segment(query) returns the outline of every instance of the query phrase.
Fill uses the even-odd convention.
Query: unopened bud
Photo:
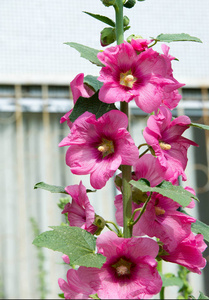
[[[124,7],[128,8],[132,8],[136,3],[136,0],[129,0],[125,2]]]
[[[95,219],[93,224],[98,227],[97,228],[97,229],[95,233],[93,234],[98,235],[99,235],[104,228],[106,223],[104,219],[100,216],[99,215],[95,215]]]
[[[127,39],[127,42],[131,43],[131,40],[134,39],[142,39],[142,36],[139,35],[135,35],[134,34],[130,35]]]
[[[116,0],[101,0],[104,5],[108,7],[114,5],[115,5]]]
[[[101,32],[100,41],[100,42],[103,47],[106,46],[107,46],[116,41],[116,35],[115,28],[109,27],[104,28]]]
[[[123,19],[123,23],[124,27],[129,25],[130,20],[129,19],[127,16],[124,16]]]

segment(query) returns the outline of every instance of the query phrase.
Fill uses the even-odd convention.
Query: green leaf
[[[149,182],[145,179],[141,178],[141,179],[137,181],[131,180],[130,183],[131,184],[143,192],[156,192],[164,196],[172,199],[183,207],[187,206],[191,201],[191,198],[193,198],[199,202],[198,198],[191,193],[185,190],[183,187],[179,186],[175,186],[173,185],[169,182],[165,181],[161,182],[158,186],[154,187],[150,187]]]
[[[204,124],[192,123],[189,125],[200,129],[209,130],[209,126]]]
[[[41,182],[37,183],[34,187],[34,189],[36,189],[40,188],[51,192],[52,193],[63,193],[68,194],[65,190],[65,188],[61,186],[50,185],[43,182]]]
[[[202,43],[202,42],[199,38],[191,36],[188,34],[183,33],[179,34],[161,34],[156,37],[155,40],[161,42],[166,42],[168,43],[178,41],[189,41]]]
[[[92,299],[100,299],[98,296],[98,294],[93,294],[88,296]]]
[[[191,224],[192,233],[193,232],[197,234],[199,233],[203,235],[205,240],[209,242],[209,226],[206,224],[198,220],[196,220],[196,222]]]
[[[97,80],[97,76],[87,75],[84,78],[84,83],[93,88],[96,93],[101,87],[102,87],[103,83]]]
[[[97,119],[103,115],[104,114],[111,110],[117,110],[116,106],[113,104],[108,104],[100,101],[98,97],[98,92],[89,98],[79,97],[76,103],[70,116],[71,123],[72,122],[73,122],[81,115],[87,111],[91,113],[95,114]]]
[[[161,274],[161,276],[163,283],[163,287],[173,286],[177,286],[181,288],[182,287],[184,283],[183,283],[182,279],[179,279],[181,278],[175,276],[175,275],[171,273],[166,273],[168,274]]]
[[[68,43],[63,43],[67,45],[68,45],[73,48],[77,50],[81,55],[81,57],[82,57],[88,60],[94,64],[96,64],[98,66],[102,67],[104,66],[97,57],[97,55],[100,51],[93,48],[88,47],[78,43],[70,42],[66,42]]]
[[[208,297],[203,294],[204,293],[199,291],[200,294],[199,295],[198,299],[209,299],[209,297]]]
[[[52,230],[44,232],[38,236],[34,239],[33,244],[37,246],[44,247],[57,251],[61,252],[65,254],[69,257],[71,265],[78,265],[82,266],[91,267],[101,268],[104,263],[106,259],[103,255],[95,253],[96,242],[96,238],[91,234],[85,230],[78,227],[62,226],[52,226]]]
[[[113,27],[115,27],[115,22],[111,19],[105,16],[97,14],[90,13],[85,11],[82,11],[85,13],[98,20]]]
[[[64,293],[61,293],[57,295],[61,298],[65,298],[64,295]]]

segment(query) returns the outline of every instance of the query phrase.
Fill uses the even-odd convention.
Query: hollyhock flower
[[[147,205],[146,210],[143,214],[138,222],[134,225],[133,230],[133,235],[147,235],[151,237],[156,237],[160,239],[160,241],[164,243],[169,251],[171,251],[176,248],[177,244],[178,244],[185,238],[190,235],[191,231],[191,223],[196,222],[196,219],[181,212],[177,211],[179,204],[171,199],[168,198],[156,193],[153,193],[152,197]]]
[[[160,164],[156,157],[150,154],[146,154],[136,160],[134,167],[133,166],[134,172],[132,172],[132,179],[136,181],[137,181],[142,178],[143,178],[147,179],[150,183],[151,188],[152,187],[156,186],[162,182],[165,178],[165,170]],[[119,181],[117,177],[122,178],[122,173],[120,173],[119,175],[118,173],[116,180],[115,179],[116,187],[117,189],[121,191],[120,183],[121,185],[122,183],[122,179]],[[132,187],[132,191],[134,191],[135,187]],[[117,179],[118,181],[118,186],[117,183]]]
[[[165,170],[161,165],[156,157],[150,154],[146,154],[137,160],[137,161],[134,167],[134,171],[135,175],[133,179],[135,180],[139,180],[140,178],[144,178],[148,180],[150,182],[150,186],[152,187],[156,186],[162,182],[164,179],[165,181]]]
[[[151,200],[147,204],[146,210],[140,218],[138,222],[133,226],[133,236],[140,236],[147,235],[151,237],[156,237],[160,239],[160,241],[164,243],[169,251],[171,251],[186,237],[190,235],[191,231],[191,223],[195,223],[196,219],[181,212],[177,211],[179,204],[168,198],[161,195],[157,193],[153,193]],[[121,226],[123,226],[123,210],[122,195],[118,195],[115,197],[116,217],[117,223]],[[136,201],[132,203],[132,214],[134,210],[142,207],[143,203],[136,204]],[[135,215],[135,221],[140,213],[139,211]]]
[[[96,291],[91,286],[88,279],[92,279],[82,270],[86,268],[85,267],[81,267],[77,270],[73,269],[69,269],[67,273],[67,283],[64,279],[60,278],[58,279],[58,283],[60,287],[60,288],[64,293],[65,300],[66,299],[92,299],[88,296],[96,293]]]
[[[206,259],[202,257],[202,253],[206,248],[207,246],[203,240],[203,235],[201,234],[197,234],[196,236],[191,232],[189,236],[179,243],[175,249],[171,251],[168,250],[166,246],[163,246],[163,249],[168,252],[168,255],[161,256],[162,259],[166,261],[179,264],[185,267],[192,272],[196,273],[201,274],[201,270],[199,270],[204,268],[206,264]]]
[[[76,226],[86,230],[87,231],[93,234],[96,232],[97,228],[93,223],[95,219],[95,214],[93,206],[90,203],[87,195],[85,186],[81,183],[83,182],[81,180],[79,185],[75,185],[67,186],[65,190],[72,198],[72,203],[70,203],[70,202],[66,204],[62,213],[67,213],[70,226]]]
[[[80,175],[90,174],[90,181],[93,188],[99,189],[105,186],[106,182],[112,177],[117,169],[121,164],[126,165],[134,165],[134,164],[138,157],[139,153],[138,149],[130,135],[126,129],[128,125],[128,119],[126,115],[120,111],[112,110],[97,119],[93,113],[86,112],[75,121],[71,129],[71,132],[58,146],[70,146],[67,151],[66,156],[66,163],[70,168],[72,173]]]
[[[184,131],[189,128],[188,124],[191,124],[191,120],[186,116],[180,116],[176,118],[172,121],[172,115],[169,109],[165,107],[161,107],[158,114],[150,116],[147,122],[147,127],[144,129],[143,134],[146,141],[153,149],[157,158],[162,166],[166,169],[166,180],[171,181],[172,183],[176,182],[179,175],[182,175],[182,179],[186,181],[186,176],[184,171],[186,167],[187,163],[187,151],[190,145],[197,146],[197,144],[190,140],[182,136]]]
[[[119,238],[114,232],[105,232],[98,237],[96,242],[98,253],[102,254],[106,257],[106,261],[101,269],[81,267],[78,269],[77,278],[82,277],[85,288],[85,295],[88,296],[86,293],[87,289],[86,284],[97,293],[98,297],[102,299],[148,299],[159,292],[161,290],[162,282],[161,278],[157,271],[157,263],[155,259],[158,253],[159,248],[158,244],[154,240],[147,238]],[[69,291],[72,287],[70,274],[67,274],[68,282],[60,286],[62,290]]]
[[[83,83],[84,78],[84,74],[83,73],[79,73],[71,82],[70,85],[72,93],[73,99],[74,106],[77,100],[80,96],[83,97],[87,98],[91,97],[94,93],[94,91],[87,86],[87,85]],[[67,123],[70,128],[72,127],[72,123],[69,118],[70,115],[72,111],[72,109],[64,115],[60,120],[60,123],[67,121]]]
[[[141,52],[149,48],[148,47],[148,46],[153,40],[144,39],[140,38],[132,38],[131,40],[131,44],[134,49],[139,52]]]
[[[172,77],[171,60],[166,55],[162,55],[150,48],[138,54],[131,44],[125,42],[114,47],[110,47],[102,52],[98,53],[99,60],[105,65],[100,72],[99,80],[104,83],[99,92],[99,99],[104,102],[109,103],[113,103],[117,101],[121,101],[130,102],[133,98],[137,105],[145,112],[150,113],[157,110],[165,96],[164,93],[169,93],[172,101],[172,94],[175,89],[183,85],[179,83]],[[166,86],[168,90],[164,90]]]

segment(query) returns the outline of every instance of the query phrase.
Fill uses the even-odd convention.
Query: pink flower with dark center
[[[171,251],[185,238],[190,235],[191,231],[191,223],[195,223],[196,219],[181,212],[177,211],[179,204],[171,199],[162,196],[161,194],[153,193],[152,197],[147,205],[146,210],[140,218],[138,222],[133,226],[133,236],[140,236],[147,235],[151,237],[156,237],[160,239],[160,241],[164,243],[169,251]],[[121,226],[123,226],[123,210],[122,195],[118,195],[115,197],[116,217],[117,223]],[[132,204],[132,214],[135,209],[142,208],[143,204],[144,203],[140,203],[140,198],[138,205],[136,200],[136,198]],[[135,221],[140,213],[140,211],[135,214]]]
[[[87,85],[83,83],[84,78],[84,74],[83,73],[79,73],[71,82],[70,85],[72,93],[73,99],[74,106],[79,97],[83,97],[87,98],[91,97],[94,93],[94,91],[87,86]],[[60,120],[60,123],[67,121],[67,123],[70,128],[72,127],[72,123],[69,118],[70,115],[72,111],[72,109],[64,115]]]
[[[135,165],[134,168],[134,172],[132,176],[133,180],[137,181],[142,178],[146,179],[150,182],[150,186],[152,187],[156,186],[162,182],[165,178],[165,171],[163,167],[162,167],[157,159],[157,158],[150,154],[145,154],[137,160]],[[134,187],[132,187],[132,211],[140,207],[144,204],[139,202],[145,202],[145,201],[148,197],[149,193],[143,193]],[[122,195],[120,194],[115,197],[115,198],[116,216],[117,223],[121,226],[123,226],[123,210]],[[122,176],[120,173],[118,176]]]
[[[121,101],[130,102],[133,98],[137,105],[145,112],[150,113],[157,110],[162,103],[165,92],[170,95],[172,101],[173,92],[182,85],[175,80],[171,74],[172,71],[171,66],[171,60],[166,55],[162,55],[150,48],[138,54],[131,44],[125,42],[114,47],[111,47],[102,52],[98,53],[99,60],[105,65],[100,72],[99,80],[104,83],[99,92],[99,99],[104,102],[109,103],[113,103],[117,101]]]
[[[81,183],[83,182],[81,180],[79,185],[75,185],[67,186],[65,189],[68,194],[72,197],[72,203],[70,203],[70,202],[66,204],[62,213],[67,213],[70,226],[76,226],[86,230],[87,231],[93,234],[96,232],[97,228],[93,223],[95,219],[95,214],[93,206],[90,203],[87,195],[85,186]]]
[[[126,129],[128,125],[128,119],[126,115],[120,111],[112,110],[97,119],[93,113],[86,112],[75,120],[71,129],[71,132],[58,146],[70,146],[67,151],[66,156],[66,162],[73,174],[83,175],[90,174],[90,181],[93,188],[99,189],[105,186],[106,182],[112,177],[117,169],[121,164],[126,165],[134,165],[138,157],[139,153],[138,149],[133,140],[130,134]]]
[[[191,231],[191,234],[178,244],[176,248],[170,252],[165,245],[163,249],[168,252],[168,255],[161,256],[162,259],[169,262],[176,263],[185,267],[192,272],[196,273],[201,274],[201,270],[205,267],[206,263],[206,259],[202,257],[202,253],[206,248],[207,246],[203,240],[203,236],[202,234],[198,234],[195,236]]]
[[[119,238],[114,232],[105,232],[98,237],[96,242],[98,253],[102,254],[106,257],[106,261],[101,269],[81,267],[77,270],[77,276],[76,281],[79,282],[78,278],[83,279],[84,289],[86,297],[88,297],[87,290],[88,292],[88,287],[92,289],[91,294],[97,293],[99,298],[104,299],[149,299],[160,291],[162,286],[162,281],[156,267],[157,263],[155,259],[158,253],[159,248],[158,244],[154,240],[147,238]],[[67,283],[60,279],[59,283],[62,290],[65,289],[65,293],[70,293],[72,289],[71,276],[67,273],[68,283]],[[82,285],[78,285],[77,290],[81,290]]]
[[[196,222],[196,219],[181,212],[177,211],[179,204],[171,199],[168,198],[156,193],[153,193],[152,197],[147,206],[145,211],[138,222],[134,225],[133,230],[133,235],[147,235],[151,237],[156,237],[160,239],[160,241],[164,243],[169,251],[171,251],[185,238],[190,235],[191,231],[191,223]]]
[[[158,114],[150,116],[147,122],[147,127],[144,129],[143,134],[146,141],[153,149],[157,158],[162,166],[166,169],[166,180],[170,181],[173,183],[175,183],[179,175],[182,175],[183,180],[186,180],[186,176],[184,171],[186,167],[187,163],[187,151],[190,145],[198,146],[196,143],[182,136],[184,131],[189,128],[189,124],[191,124],[191,120],[186,116],[180,116],[172,120],[172,115],[170,110],[165,107],[161,107]]]

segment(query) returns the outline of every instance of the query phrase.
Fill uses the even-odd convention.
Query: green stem
[[[145,211],[146,209],[146,207],[152,196],[152,192],[153,193],[152,191],[149,196],[145,202],[142,208],[141,207],[141,212],[137,219],[133,222],[131,224],[132,227],[137,223]]]
[[[160,293],[160,298],[161,300],[165,299],[165,297],[164,293],[165,287],[162,287]],[[187,299],[187,298],[186,297],[186,299]]]
[[[107,223],[111,224],[116,228],[118,235],[118,236],[122,237],[122,232],[121,231],[115,223],[111,221],[105,221],[106,224],[105,225],[109,228],[110,228],[107,224]]]
[[[124,39],[124,35],[123,18],[123,0],[116,0],[116,3],[114,7],[115,9],[116,26],[116,37],[117,43],[118,45],[122,43],[123,43]]]
[[[140,158],[150,150],[149,148],[145,150],[139,157]]]
[[[123,233],[125,238],[128,238],[132,236],[132,226],[129,226],[129,221],[130,223],[132,212],[132,194],[131,187],[129,183],[131,179],[131,166],[122,165],[121,167],[122,171],[122,180],[123,192],[122,190],[123,198],[123,223],[124,231]],[[123,0],[116,0],[116,3],[114,7],[115,8],[116,26],[116,35],[117,43],[118,45],[122,43],[123,43],[124,39],[123,16]],[[129,120],[129,114],[128,103],[124,102],[121,102],[120,109],[123,113],[124,112],[127,116]]]

